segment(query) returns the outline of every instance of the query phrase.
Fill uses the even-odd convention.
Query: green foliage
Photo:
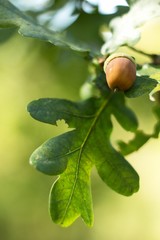
[[[51,31],[42,26],[37,23],[37,21],[26,14],[22,12],[12,5],[9,1],[1,0],[0,1],[0,27],[6,28],[7,27],[16,27],[20,30],[17,31],[23,36],[27,37],[36,38],[40,40],[46,41],[58,46],[61,46],[66,47],[79,52],[88,52],[89,50],[84,46],[80,43],[76,45],[71,41],[67,40],[64,34]]]
[[[109,94],[108,98],[102,99],[91,98],[85,101],[76,103],[65,100],[55,99],[40,99],[29,104],[28,109],[32,117],[40,121],[52,124],[56,124],[57,119],[65,119],[66,123],[75,130],[69,132],[49,140],[45,143],[33,153],[30,160],[31,164],[39,170],[47,174],[55,175],[60,174],[60,178],[56,182],[51,192],[50,199],[50,208],[52,217],[54,221],[64,226],[71,224],[79,215],[83,218],[87,225],[92,225],[92,209],[90,189],[90,171],[95,163],[98,172],[103,181],[114,190],[122,194],[127,196],[132,194],[138,190],[139,182],[138,175],[128,162],[112,147],[110,140],[110,135],[112,131],[111,114],[114,114],[121,125],[127,130],[134,131],[137,127],[137,120],[132,111],[127,108],[124,103],[124,99],[123,94]]]
[[[147,13],[147,20],[160,15],[158,10],[159,4],[158,0],[155,1],[143,8],[144,2],[141,0],[132,5],[129,12],[125,14],[123,18],[120,17],[114,18],[118,15],[122,15],[121,11],[111,16],[113,17],[106,18],[106,24],[108,24],[112,30],[112,38],[109,34],[110,37],[105,39],[106,43],[99,50],[95,49],[90,45],[83,42],[77,41],[65,33],[52,31],[44,26],[41,25],[33,18],[19,10],[8,1],[0,0],[0,27],[4,28],[9,27],[16,27],[19,29],[18,31],[22,36],[34,38],[52,43],[54,45],[66,47],[75,51],[89,53],[93,56],[94,55],[100,54],[100,50],[101,50],[102,54],[106,54],[114,51],[120,46],[125,44],[131,46],[135,44],[139,40],[140,36],[139,30],[137,29],[140,25],[146,21],[146,11]],[[54,8],[59,7],[65,3],[62,1],[60,2],[55,2]],[[137,9],[142,9],[144,12],[144,14],[137,14]],[[71,1],[76,7],[77,5],[75,1]],[[131,23],[128,29],[128,22]],[[93,16],[93,19],[95,20],[95,16]],[[132,18],[134,17],[136,21]],[[110,20],[113,18],[112,22]],[[81,1],[78,2],[81,3]],[[98,32],[97,35],[98,38]]]
[[[132,88],[126,91],[125,94],[127,97],[132,98],[138,97],[143,95],[145,94],[149,94],[152,90],[153,89],[157,86],[157,82],[156,79],[158,78],[159,74],[159,69],[155,68],[157,67],[152,67],[148,65],[145,65],[144,67],[137,71],[137,77],[135,83],[132,87]],[[157,72],[157,76],[155,75]]]
[[[159,106],[154,108],[154,113],[157,119],[157,121],[154,127],[153,132],[154,133],[149,134],[145,134],[144,132],[139,130],[135,131],[135,135],[134,138],[127,143],[126,143],[121,140],[117,142],[121,153],[124,155],[127,155],[133,152],[138,150],[140,148],[151,138],[157,138],[159,137],[160,127],[160,111]]]
[[[90,173],[93,166],[95,165],[102,180],[111,188],[115,191],[123,195],[130,196],[139,189],[139,178],[136,172],[123,156],[139,149],[150,137],[158,137],[159,127],[156,128],[154,134],[148,135],[137,130],[138,124],[135,114],[125,105],[124,93],[111,93],[105,82],[105,75],[101,73],[100,69],[95,66],[97,72],[92,72],[96,80],[96,84],[101,93],[101,97],[93,97],[83,101],[77,102],[72,102],[68,100],[58,99],[41,99],[31,102],[28,106],[28,110],[32,117],[45,123],[56,125],[57,120],[64,119],[68,125],[72,130],[59,136],[52,138],[40,146],[32,155],[29,162],[38,170],[46,174],[53,175],[60,175],[60,177],[53,186],[50,195],[50,211],[53,221],[63,226],[69,226],[78,216],[82,217],[87,225],[91,226],[93,222],[92,203],[90,189]],[[119,141],[120,152],[117,152],[112,145],[110,139],[113,127],[111,119],[112,114],[126,131],[134,132],[135,138],[126,145],[123,141]],[[150,79],[149,76],[141,77],[137,77],[135,85],[128,91],[125,94],[131,97],[139,96],[147,93],[153,89],[158,83],[154,80]],[[149,70],[146,66],[146,72]],[[74,210],[76,205],[76,211]]]
[[[88,56],[89,76],[87,80],[88,92],[82,96],[84,100],[74,102],[69,100],[52,98],[46,98],[33,101],[28,106],[28,111],[33,118],[37,120],[48,124],[57,125],[58,120],[65,120],[69,127],[67,132],[48,140],[33,152],[30,158],[30,164],[38,170],[45,174],[59,176],[53,185],[50,194],[50,213],[54,222],[65,227],[71,225],[80,215],[88,226],[93,226],[93,214],[90,176],[92,168],[95,166],[100,177],[109,187],[118,193],[128,197],[139,190],[139,177],[136,171],[124,157],[126,155],[138,150],[142,146],[151,138],[158,138],[160,127],[160,113],[159,108],[155,108],[154,113],[157,119],[156,123],[151,134],[145,134],[138,126],[138,122],[136,114],[126,106],[126,98],[135,98],[149,93],[152,100],[154,94],[160,90],[159,79],[160,81],[159,67],[150,65],[138,66],[136,81],[132,87],[125,92],[113,92],[108,88],[102,66],[104,61],[101,62],[99,58],[101,54],[107,54],[113,52],[119,47],[125,45],[133,45],[140,39],[140,33],[138,28],[146,19],[144,14],[138,14],[141,10],[142,1],[127,1],[130,5],[130,9],[127,14],[122,17],[115,18],[115,16],[122,16],[120,12],[106,18],[106,25],[111,29],[109,37],[101,48],[99,46],[100,40],[96,45],[94,40],[90,45],[77,41],[71,37],[74,33],[78,34],[79,26],[83,29],[82,22],[89,26],[93,24],[93,19],[100,19],[95,23],[96,28],[96,32],[92,26],[93,35],[98,37],[97,30],[102,24],[103,17],[97,12],[89,17],[76,6],[77,1],[71,1],[79,11],[80,17],[66,32],[58,32],[52,31],[48,28],[39,24],[36,19],[19,10],[8,1],[0,0],[0,26],[4,28],[11,27],[17,27],[20,34],[24,36],[46,41],[58,46],[68,48]],[[127,143],[121,139],[118,143],[119,150],[116,149],[111,142],[111,136],[113,128],[112,115],[115,117],[124,130],[134,133],[134,138]],[[150,5],[146,5],[142,10],[148,12],[147,20],[157,15],[157,0]],[[55,1],[54,9],[60,9],[67,1]],[[130,21],[129,32],[126,34],[126,27]],[[135,7],[139,9],[137,18]],[[80,35],[85,38],[80,30]],[[137,20],[132,19],[133,15]]]

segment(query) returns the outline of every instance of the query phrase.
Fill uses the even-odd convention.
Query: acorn
[[[106,75],[106,80],[110,89],[115,90],[115,89],[123,91],[125,91],[132,87],[133,83],[135,82],[136,76],[136,64],[134,58],[124,53],[116,53],[111,55],[105,60],[104,65],[104,71]]]

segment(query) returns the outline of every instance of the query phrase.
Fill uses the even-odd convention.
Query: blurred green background
[[[6,41],[1,40],[0,49],[0,107],[1,111],[0,122],[1,143],[0,152],[0,238],[4,240],[30,240],[35,239],[44,240],[57,240],[61,239],[68,240],[86,240],[90,239],[95,240],[99,239],[104,240],[108,239],[113,240],[133,240],[137,239],[154,240],[159,240],[160,234],[160,175],[159,140],[151,140],[137,152],[127,157],[130,162],[135,168],[139,174],[141,187],[139,192],[130,197],[124,197],[115,193],[106,186],[98,177],[94,168],[92,174],[92,189],[95,219],[94,227],[90,229],[86,227],[80,218],[70,228],[61,228],[52,222],[48,212],[48,197],[51,186],[55,178],[41,174],[34,169],[29,164],[29,159],[31,152],[47,139],[60,133],[65,130],[65,125],[61,123],[61,127],[56,127],[41,123],[32,119],[27,112],[26,107],[29,102],[38,98],[47,97],[52,97],[65,98],[73,100],[79,100],[79,88],[87,78],[88,72],[88,63],[79,55],[69,51],[59,49],[41,41],[23,38],[16,34]],[[137,99],[129,100],[128,104],[133,107],[139,116],[140,126],[147,132],[151,132],[153,124],[155,120],[150,110],[154,104],[145,96]],[[115,128],[113,134],[113,143],[116,137],[120,135],[127,139],[130,135],[126,134],[113,119],[115,123]],[[0,35],[3,36],[2,29]]]

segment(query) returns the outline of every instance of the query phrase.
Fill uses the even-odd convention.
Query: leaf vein
[[[73,198],[77,183],[80,169],[80,164],[82,156],[82,153],[92,131],[93,131],[94,127],[103,111],[105,109],[109,102],[112,96],[112,92],[111,94],[108,99],[107,99],[102,103],[101,107],[100,107],[95,115],[95,117],[86,135],[86,136],[79,149],[80,150],[79,153],[76,167],[75,174],[74,184],[73,185],[72,190],[69,197],[67,205],[65,209],[65,211],[63,217],[62,223],[63,223],[68,210],[71,204]]]

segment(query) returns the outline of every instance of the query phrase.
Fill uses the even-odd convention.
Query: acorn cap
[[[112,54],[105,60],[103,70],[104,68],[104,73],[106,70],[106,68],[109,62],[114,59],[117,58],[121,57],[122,58],[127,58],[133,63],[136,65],[134,58],[125,53],[121,53],[120,52]]]

